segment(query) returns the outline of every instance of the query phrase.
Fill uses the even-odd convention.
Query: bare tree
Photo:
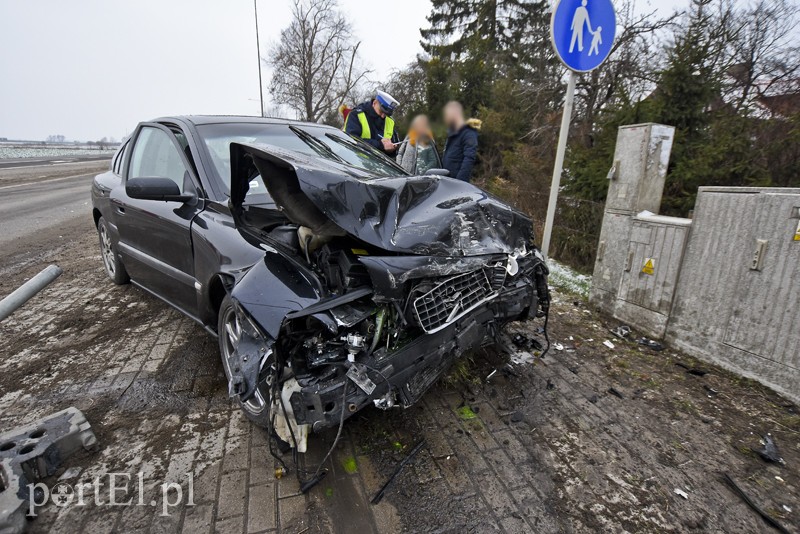
[[[339,10],[335,0],[295,0],[292,11],[293,19],[290,25],[281,32],[280,41],[270,49],[270,58],[264,61],[273,69],[269,90],[276,103],[294,110],[301,119],[317,123],[333,110],[337,109],[366,77],[368,73],[361,65],[358,52],[360,42],[355,41],[351,26]]]
[[[726,89],[732,97],[738,111],[751,111],[755,100],[769,95],[774,89],[781,93],[796,93],[800,91],[797,80],[800,69],[800,47],[797,43],[797,26],[800,21],[800,6],[790,0],[754,0],[738,13],[736,19],[732,22],[729,77]]]

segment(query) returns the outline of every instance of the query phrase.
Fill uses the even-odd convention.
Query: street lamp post
[[[258,70],[259,87],[260,105],[260,111],[259,115],[264,118],[264,107],[263,92],[262,73],[260,51],[260,42],[258,25],[258,21],[257,0],[253,0],[254,2],[255,23],[255,27],[257,48]]]

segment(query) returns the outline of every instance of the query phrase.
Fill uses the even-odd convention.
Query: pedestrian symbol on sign
[[[616,18],[611,0],[560,0],[554,11],[551,21],[551,36],[557,53],[566,66],[575,71],[586,72],[594,69],[604,61],[611,51],[616,29]]]

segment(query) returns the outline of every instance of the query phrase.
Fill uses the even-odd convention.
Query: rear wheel
[[[224,370],[229,384],[232,373],[231,369],[236,365],[237,358],[235,354],[242,332],[242,327],[234,309],[231,297],[227,294],[221,303],[218,315],[218,337],[221,357]],[[259,385],[253,397],[244,402],[239,401],[239,405],[249,419],[262,428],[267,428],[269,423],[269,410],[267,404],[268,393],[263,385]]]
[[[130,279],[119,257],[116,247],[113,243],[109,229],[104,217],[100,217],[97,226],[101,254],[106,272],[109,277],[115,284],[120,285],[128,283]]]

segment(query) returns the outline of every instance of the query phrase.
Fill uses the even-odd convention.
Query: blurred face
[[[385,119],[386,118],[386,114],[382,111],[380,104],[377,99],[373,99],[372,104],[373,108],[380,117]]]
[[[420,115],[415,117],[410,126],[410,127],[418,136],[425,135],[430,131],[430,127],[428,118],[424,115]]]
[[[463,122],[463,113],[462,109],[460,105],[453,103],[449,103],[451,104],[446,105],[443,111],[443,118],[446,125],[451,128],[460,126],[461,122]]]

